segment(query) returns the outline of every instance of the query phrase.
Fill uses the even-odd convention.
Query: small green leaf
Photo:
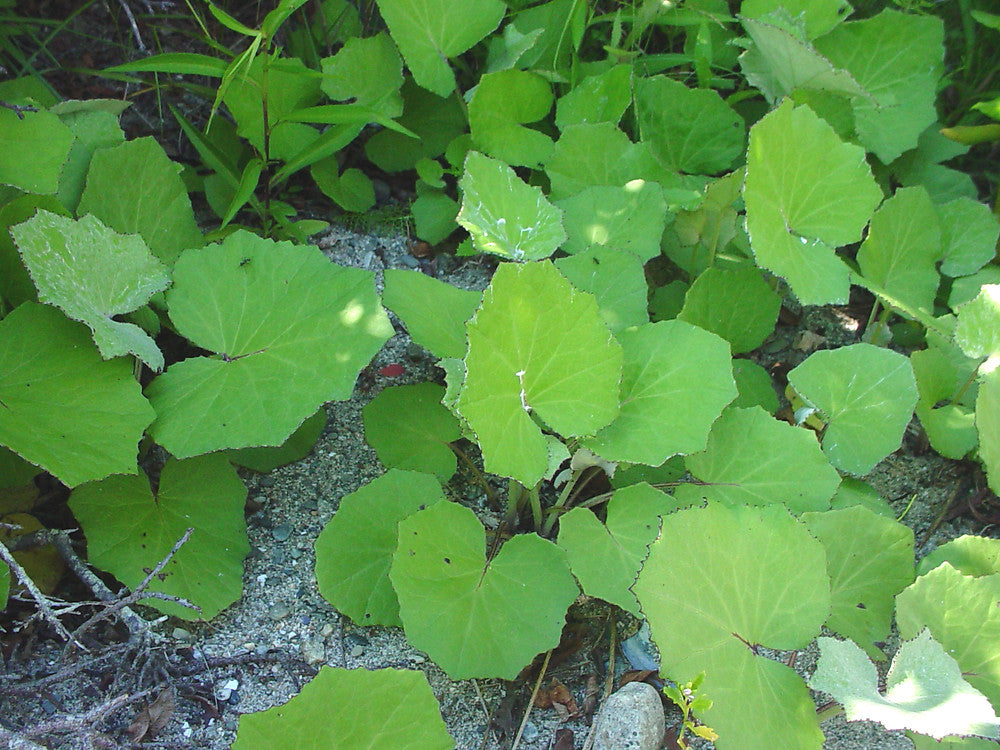
[[[660,652],[662,671],[680,684],[705,671],[702,692],[713,700],[713,707],[697,716],[719,733],[717,748],[747,750],[816,750],[823,743],[814,705],[804,682],[792,669],[759,653],[759,647],[783,650],[803,648],[818,634],[831,606],[823,546],[781,506],[757,507],[711,505],[664,516],[660,536],[654,543],[633,588]],[[710,585],[692,586],[691,581],[708,581]],[[779,575],[778,571],[794,571],[795,575]]]
[[[413,216],[416,234],[420,238],[433,245],[441,242],[454,232],[457,228],[456,218],[459,211],[459,204],[442,190],[427,188],[418,183],[416,200],[411,204],[411,211]]]
[[[762,366],[751,360],[743,358],[733,359],[733,374],[739,393],[738,397],[729,405],[742,408],[749,408],[755,406],[759,406],[772,415],[778,411],[779,404],[773,378]]]
[[[115,473],[135,473],[137,448],[143,432],[155,416],[132,373],[132,363],[124,358],[102,360],[85,327],[70,320],[53,307],[25,302],[0,321],[0,431],[0,443],[48,471],[70,487]]]
[[[618,412],[618,384],[621,372],[622,350],[602,322],[593,296],[575,290],[550,262],[501,265],[495,273],[480,310],[467,326],[469,344],[466,377],[458,401],[458,409],[478,436],[487,471],[512,477],[530,487],[544,476],[547,463],[546,439],[532,417],[537,416],[556,432],[566,436],[590,435],[609,423]]]
[[[1000,284],[986,284],[981,287],[979,294],[971,301],[959,308],[957,323],[955,329],[955,340],[967,357],[978,358],[989,357],[1000,353]]]
[[[841,142],[832,128],[805,106],[796,108],[788,100],[751,128],[744,194],[751,247],[759,265],[787,279],[802,304],[846,303],[850,284],[848,267],[835,255],[834,248],[860,240],[862,231],[882,196],[859,147]],[[790,131],[797,134],[795,139],[787,138]]]
[[[974,404],[969,397],[957,402],[951,401],[973,375],[978,364],[978,360],[957,361],[940,348],[932,346],[924,350],[914,351],[910,356],[918,388],[919,398],[915,411],[934,449],[946,457],[957,460],[962,458],[975,447],[979,439],[975,424]]]
[[[248,491],[224,455],[212,454],[181,461],[170,459],[162,469],[157,492],[153,495],[147,476],[113,476],[75,488],[68,502],[87,536],[89,561],[134,589],[155,565],[163,560],[189,527],[194,529],[189,539],[169,560],[161,575],[153,578],[147,589],[183,598],[202,609],[199,613],[174,602],[151,598],[140,601],[165,613],[186,619],[210,619],[241,597],[243,561],[250,550],[243,511]]]
[[[497,28],[506,11],[506,6],[498,0],[470,0],[457,4],[444,0],[378,0],[379,11],[417,83],[440,97],[447,97],[455,89],[455,78],[447,60],[465,52]]]
[[[98,149],[116,146],[124,141],[124,134],[118,122],[119,116],[116,112],[99,109],[86,109],[81,105],[79,109],[75,108],[59,112],[60,119],[74,132],[75,139],[60,177],[59,189],[57,194],[61,204],[71,211],[75,211],[79,203],[93,155]],[[127,104],[121,102],[115,104]]]
[[[1000,492],[1000,369],[995,368],[981,375],[976,404],[976,426],[980,436],[979,455],[986,471],[989,486],[995,493]]]
[[[823,435],[823,450],[834,465],[841,470],[857,476],[866,474],[887,455],[898,448],[917,401],[917,390],[912,368],[907,358],[901,354],[867,344],[855,344],[838,349],[815,352],[787,375],[789,383],[805,402],[819,411],[827,425]]]
[[[866,651],[870,657],[880,660],[886,658],[874,643],[888,639],[894,608],[894,596],[914,580],[913,556],[914,538],[912,530],[892,518],[880,515],[859,504],[845,509],[818,513],[805,513],[800,517],[812,534],[822,542],[826,550],[827,568],[831,581],[832,610],[826,626],[837,634],[852,639]]]
[[[745,125],[743,119],[723,101],[717,92],[709,89],[694,89],[665,76],[655,76],[637,80],[635,102],[642,138],[649,143],[654,155],[667,169],[690,174],[713,174],[726,171],[743,152],[745,140]]]
[[[374,109],[391,118],[396,118],[403,113],[403,101],[399,91],[403,83],[402,64],[398,53],[390,37],[383,32],[368,38],[355,37],[348,39],[335,55],[322,60],[323,77],[320,89],[331,99],[338,101],[352,100],[356,103]]]
[[[340,172],[337,158],[333,156],[317,162],[311,166],[310,173],[317,185],[324,194],[348,212],[363,213],[374,206],[376,199],[372,180],[359,170],[352,168]]]
[[[554,544],[533,534],[517,536],[505,543],[497,556],[487,561],[484,529],[471,509],[449,502],[438,502],[399,523],[399,543],[389,576],[399,599],[401,617],[409,643],[428,654],[453,680],[487,676],[511,680],[539,653],[557,646],[567,610],[579,592],[567,565],[565,553]]]
[[[426,348],[438,358],[463,357],[466,351],[466,336],[465,325],[479,307],[482,300],[482,292],[461,289],[417,271],[389,269],[385,271],[385,286],[383,294],[383,304],[403,320],[413,341]]]
[[[1000,223],[985,204],[966,198],[959,198],[950,202],[935,206],[941,223],[942,245],[945,254],[940,269],[942,274],[953,277],[964,276],[975,273],[995,257],[998,238],[1000,234]]]
[[[596,245],[585,252],[555,260],[555,266],[578,289],[592,294],[596,297],[601,318],[613,333],[617,333],[628,327],[642,325],[649,321],[647,310],[647,286],[642,261],[636,256]]]
[[[602,524],[590,509],[574,508],[560,518],[558,543],[566,552],[571,569],[586,594],[614,604],[638,617],[640,613],[635,596],[630,589],[635,580],[650,543],[656,538],[659,530],[659,517],[674,508],[674,503],[668,495],[644,483],[617,490],[607,505],[606,523]]]
[[[11,185],[30,193],[53,194],[58,190],[60,174],[69,155],[74,139],[74,134],[57,116],[43,109],[18,113],[7,107],[0,107],[0,184]]]
[[[610,460],[657,466],[673,455],[691,453],[704,448],[712,425],[724,408],[737,394],[732,375],[729,345],[716,335],[681,321],[664,321],[622,331],[617,336],[624,352],[621,391],[621,411],[617,418],[587,443],[591,450]]]
[[[852,11],[851,5],[845,0],[766,0],[743,0],[740,9],[741,14],[749,18],[759,18],[783,8],[792,18],[803,19],[807,38],[812,39],[827,33],[843,21]]]
[[[557,205],[564,211],[564,220],[567,238],[561,249],[569,254],[578,253],[596,245],[635,255],[644,262],[660,255],[660,242],[665,227],[667,208],[662,189],[657,183],[637,179],[620,186],[594,186],[586,188],[571,197],[558,201]]]
[[[220,78],[225,74],[228,64],[226,60],[197,53],[164,53],[114,66],[103,70],[107,73],[160,72],[187,75],[199,75]]]
[[[682,485],[674,491],[679,503],[685,505],[707,498],[731,505],[764,505],[783,502],[793,513],[826,509],[840,481],[839,476],[822,453],[811,433],[776,420],[758,406],[749,409],[733,408],[726,409],[712,427],[705,451],[687,456],[686,467],[701,483]]]
[[[382,464],[388,468],[404,469],[434,474],[442,481],[447,481],[457,470],[457,459],[449,444],[461,438],[461,429],[455,417],[441,402],[445,392],[445,388],[430,382],[415,385],[395,386],[384,389],[362,409],[366,440],[375,450]]]
[[[234,463],[260,473],[267,473],[278,467],[300,460],[311,452],[320,436],[327,422],[326,409],[320,408],[315,414],[304,421],[281,446],[273,447],[244,448],[227,451],[228,458]]]
[[[556,143],[551,156],[544,166],[551,183],[550,199],[560,200],[576,194],[590,186],[606,186],[621,187],[632,180],[645,178],[641,163],[641,149],[613,124],[605,123],[569,125]]]
[[[878,694],[879,677],[876,668],[853,642],[819,637],[820,656],[816,671],[809,683],[812,688],[829,694],[842,704],[848,721],[877,721],[890,730],[908,729],[940,739],[948,735],[976,735],[995,739],[1000,738],[1000,722],[986,697],[966,682],[957,663],[927,631],[923,630],[914,639],[904,642],[895,656],[887,678],[885,696]]]
[[[773,331],[781,304],[781,298],[766,282],[758,269],[750,265],[743,265],[732,269],[711,266],[701,273],[687,291],[683,308],[677,318],[716,334],[730,343],[733,353],[743,353],[757,348]]]
[[[554,102],[549,83],[537,73],[513,69],[483,75],[476,86],[468,108],[471,133],[475,145],[486,154],[513,166],[524,166],[536,168],[548,158],[553,146],[552,138],[539,131],[524,126],[536,122],[547,116]]]
[[[603,72],[585,77],[568,93],[559,98],[556,108],[555,124],[561,131],[572,125],[600,123],[617,124],[632,101],[631,87],[632,69],[630,65],[619,64],[614,66]]]
[[[529,186],[518,177],[512,168],[501,162],[474,151],[468,154],[459,186],[463,192],[462,206],[457,218],[458,223],[469,231],[477,250],[491,253],[515,260],[537,260],[549,257],[567,238],[561,222],[562,211],[548,201],[539,187]]]
[[[78,209],[78,215],[93,214],[105,224],[121,234],[140,234],[154,255],[167,265],[172,265],[182,250],[203,246],[204,240],[197,226],[187,193],[179,174],[180,167],[168,158],[160,145],[151,136],[126,142],[118,146],[99,150],[94,154]]]
[[[844,477],[831,502],[831,507],[834,511],[859,505],[881,516],[892,519],[896,519],[896,513],[890,504],[869,484],[859,479],[851,477]]]
[[[272,750],[297,750],[308,747],[335,747],[339,750],[371,750],[378,748],[401,750],[447,750],[455,745],[441,717],[437,702],[423,674],[418,671],[390,669],[373,670],[335,668],[323,665],[316,677],[304,686],[299,694],[283,705],[240,716],[239,728],[232,750],[255,750],[266,747]],[[330,710],[336,706],[351,706],[351,711]]]
[[[197,346],[218,354],[192,358],[173,364],[146,388],[159,417],[149,431],[157,441],[178,458],[226,448],[279,445],[326,401],[350,397],[358,372],[392,334],[392,328],[375,295],[371,272],[334,266],[317,248],[274,242],[240,230],[221,243],[185,252],[175,266],[173,288],[166,294],[170,317],[179,332]]]
[[[162,370],[164,357],[152,339],[137,325],[115,320],[114,316],[126,314],[146,304],[154,293],[163,291],[170,283],[169,271],[150,252],[140,236],[120,235],[109,229],[93,216],[88,215],[77,221],[41,210],[33,218],[12,229],[12,234],[39,291],[39,301],[57,306],[69,317],[84,323],[92,330],[95,342],[106,360],[132,353],[154,371]]]
[[[387,473],[341,499],[338,510],[316,539],[316,577],[320,592],[327,601],[360,625],[400,626],[399,604],[389,579],[389,571],[398,542],[397,525],[413,514],[445,499],[439,482],[432,476],[419,472],[390,469]]]
[[[964,575],[976,577],[1000,573],[1000,540],[986,537],[971,535],[964,535],[956,539],[953,539],[938,547],[921,560],[918,565],[918,574],[923,575],[933,570],[945,561]]]

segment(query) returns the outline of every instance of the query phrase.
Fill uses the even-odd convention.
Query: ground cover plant
[[[913,534],[863,479],[916,428],[941,456],[982,466],[983,494],[1000,491],[1000,224],[970,175],[947,165],[977,140],[939,110],[938,92],[952,82],[967,118],[996,114],[1000,98],[966,101],[978,36],[996,39],[996,17],[967,7],[958,43],[940,17],[908,7],[860,11],[838,0],[591,4],[570,0],[504,4],[496,0],[380,0],[383,28],[368,26],[349,2],[281,2],[253,28],[214,4],[206,14],[245,41],[212,54],[169,52],[113,67],[107,75],[205,76],[206,122],[173,112],[202,163],[183,170],[152,137],[125,138],[119,101],[57,101],[30,76],[0,83],[0,314],[0,477],[14,488],[44,471],[70,489],[69,506],[87,541],[87,561],[139,593],[142,604],[182,619],[210,619],[241,596],[246,491],[232,464],[263,471],[304,456],[323,428],[323,403],[349,397],[358,374],[393,333],[387,309],[440,364],[441,381],[383,389],[364,410],[365,435],[388,471],[343,501],[316,543],[316,581],[329,602],[360,625],[396,626],[452,678],[515,678],[536,656],[557,647],[568,607],[583,593],[649,622],[664,676],[700,695],[683,706],[685,727],[725,748],[821,748],[823,717],[808,688],[834,699],[848,716],[906,730],[916,746],[989,747],[1000,737],[999,547],[991,537],[958,538],[915,564]],[[364,675],[327,668],[288,705],[243,718],[234,747],[324,746],[350,735],[359,746],[450,747],[427,683],[405,670]],[[413,226],[419,239],[498,259],[485,292],[456,289],[418,271],[387,270],[380,298],[371,273],[334,265],[304,239],[320,225],[296,216],[291,200],[305,176],[346,212],[364,211],[376,202],[368,172],[414,174]],[[814,351],[779,384],[756,359],[783,307],[841,305],[869,299],[864,329],[849,345]],[[46,566],[25,562],[21,547],[46,537],[19,494],[9,492],[4,523],[28,538],[2,545],[4,586],[33,586]],[[503,521],[492,529],[447,491],[461,461],[473,465]],[[821,660],[808,683],[784,661],[819,638]],[[362,693],[380,708],[330,720],[328,701]],[[202,196],[218,221],[199,228],[189,194]],[[903,641],[895,655],[883,651],[894,622]],[[872,663],[893,657],[883,687]]]

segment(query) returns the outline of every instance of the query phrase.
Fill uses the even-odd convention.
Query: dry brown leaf
[[[175,709],[175,697],[173,688],[169,687],[161,691],[155,700],[140,712],[126,731],[135,742],[139,742],[145,739],[152,739],[164,729]]]
[[[559,680],[552,678],[549,687],[540,690],[535,700],[535,705],[540,708],[554,708],[560,716],[560,721],[579,714],[579,709],[575,698],[566,686]]]
[[[573,731],[568,729],[563,728],[556,731],[555,736],[555,743],[552,750],[575,750],[574,737]]]
[[[619,688],[631,682],[644,682],[658,673],[654,670],[631,670],[623,673],[619,682]]]
[[[796,338],[793,344],[793,348],[809,353],[815,350],[825,343],[827,339],[823,336],[812,331],[803,330]]]
[[[599,698],[600,687],[597,675],[591,674],[587,679],[582,709],[582,714],[588,716],[592,715],[596,709]]]

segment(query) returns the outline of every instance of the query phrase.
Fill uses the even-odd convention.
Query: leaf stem
[[[482,487],[490,503],[495,509],[499,509],[502,505],[500,500],[490,486],[485,475],[471,459],[466,452],[453,443],[448,443],[449,447],[456,455],[472,472],[476,478],[476,482]]]
[[[511,746],[511,750],[516,750],[519,746],[521,738],[540,688],[542,682],[546,673],[549,662],[552,654],[551,648],[546,654],[537,679],[526,709],[517,733]]]

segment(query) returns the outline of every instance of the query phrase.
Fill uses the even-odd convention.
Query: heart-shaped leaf
[[[479,307],[482,300],[482,292],[460,289],[418,271],[387,269],[384,274],[385,286],[383,293],[383,304],[401,318],[414,342],[426,348],[438,358],[464,357],[467,345],[465,325]]]
[[[546,160],[553,147],[552,139],[543,133],[524,126],[544,118],[552,108],[553,98],[549,83],[537,73],[514,69],[485,74],[480,78],[468,106],[470,127],[473,141],[483,152],[510,165],[536,168]]]

